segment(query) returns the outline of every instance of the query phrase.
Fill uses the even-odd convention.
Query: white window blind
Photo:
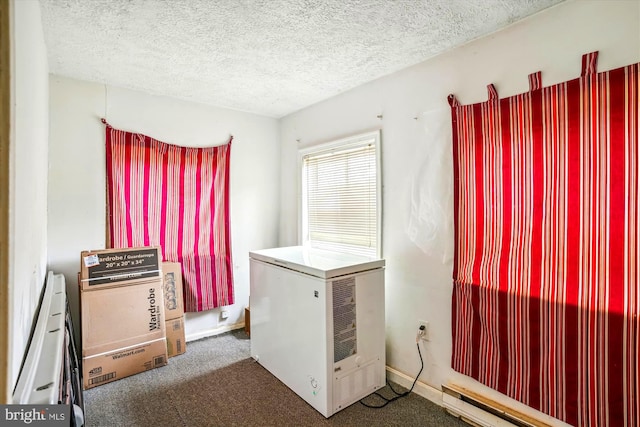
[[[379,185],[377,152],[378,138],[376,133],[364,138],[356,138],[356,142],[352,141],[337,145],[330,149],[308,153],[302,157],[303,189],[303,231],[305,243],[317,248],[360,254],[374,257],[378,256],[379,238]]]

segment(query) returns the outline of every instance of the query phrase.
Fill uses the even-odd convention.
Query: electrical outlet
[[[420,339],[424,340],[425,341],[430,341],[429,330],[429,322],[423,320],[419,320],[418,331],[420,335]],[[423,330],[420,328],[424,326]]]

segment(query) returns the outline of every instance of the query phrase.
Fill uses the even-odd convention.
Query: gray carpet
[[[448,414],[440,407],[414,393],[390,403],[382,409],[372,409],[356,403],[326,419],[265,369],[250,358],[250,341],[242,329],[189,343],[186,354],[169,359],[169,365],[84,391],[86,426],[118,426],[285,426],[460,426],[469,427],[466,423]],[[374,396],[369,396],[365,401],[374,405],[382,403]],[[386,387],[380,392],[390,398],[394,394]],[[400,392],[405,390],[394,384],[394,389]]]

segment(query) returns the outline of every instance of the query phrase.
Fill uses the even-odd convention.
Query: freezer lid
[[[363,256],[341,253],[318,249],[299,246],[293,246],[252,251],[249,253],[251,258],[297,271],[325,279],[359,272],[384,267],[385,260]]]

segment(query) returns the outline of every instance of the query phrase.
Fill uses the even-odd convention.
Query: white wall
[[[12,143],[10,181],[10,269],[10,363],[8,380],[13,390],[27,345],[46,274],[47,248],[47,167],[48,141],[48,67],[46,51],[40,18],[40,8],[38,0],[12,1],[14,24],[12,86],[14,105],[12,123],[13,138]]]
[[[494,34],[412,67],[360,87],[286,117],[281,120],[282,155],[280,246],[297,244],[297,153],[299,148],[376,128],[382,129],[383,217],[383,256],[386,260],[386,305],[387,361],[389,366],[413,378],[420,368],[415,339],[419,319],[430,322],[430,340],[424,347],[425,368],[419,380],[437,389],[443,384],[453,382],[473,388],[521,408],[515,403],[450,369],[453,226],[451,138],[450,110],[446,98],[453,92],[464,105],[487,100],[486,84],[494,83],[501,98],[529,90],[527,75],[541,69],[544,86],[580,77],[582,54],[599,50],[599,71],[640,62],[640,1],[568,1]]]
[[[235,291],[235,304],[226,308],[229,312],[228,320],[220,320],[219,309],[186,315],[187,340],[209,335],[243,322],[244,307],[248,305],[249,281],[248,251],[255,249],[276,246],[279,208],[279,137],[277,120],[246,113],[211,107],[164,97],[152,96],[138,92],[56,76],[50,76],[50,100],[49,247],[50,268],[65,275],[69,296],[77,326],[78,312],[77,272],[79,268],[81,250],[105,248],[105,134],[100,118],[105,117],[113,127],[145,134],[163,141],[183,146],[209,146],[223,144],[233,135],[230,181],[230,209]]]

